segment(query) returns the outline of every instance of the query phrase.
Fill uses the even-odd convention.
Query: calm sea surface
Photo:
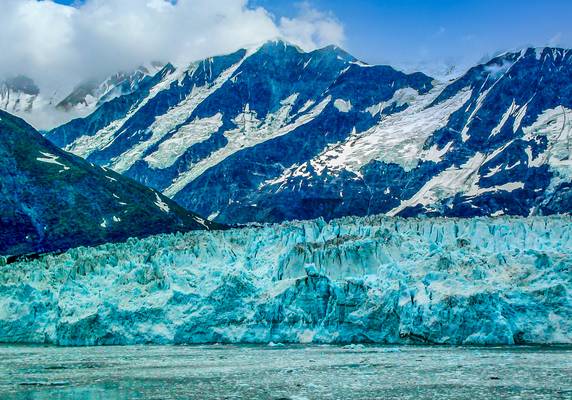
[[[572,347],[499,347],[487,348],[465,347],[299,346],[146,346],[67,348],[32,346],[0,346],[0,400],[70,399],[91,400],[136,399],[413,399],[572,399]]]

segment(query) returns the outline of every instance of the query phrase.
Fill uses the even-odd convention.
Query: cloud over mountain
[[[66,90],[82,79],[103,76],[153,60],[169,61],[180,64],[229,51],[273,38],[282,37],[307,49],[330,43],[342,44],[344,37],[343,25],[332,15],[313,8],[307,3],[300,5],[297,17],[277,19],[263,7],[254,7],[246,0],[179,0],[173,3],[165,0],[88,0],[78,8],[61,5],[49,0],[3,0],[0,5],[0,48],[4,61],[0,67],[0,76],[23,74],[32,77],[44,91]]]

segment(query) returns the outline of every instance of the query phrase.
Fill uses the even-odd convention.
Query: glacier
[[[0,266],[0,342],[52,344],[68,346],[134,344],[263,343],[336,343],[515,344],[572,344],[572,216],[453,219],[449,218],[395,218],[373,216],[341,218],[326,223],[323,219],[231,229],[155,236],[116,244],[76,248],[59,255],[47,255],[39,259]]]

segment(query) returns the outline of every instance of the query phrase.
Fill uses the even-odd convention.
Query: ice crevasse
[[[62,254],[0,267],[0,343],[49,343],[58,345],[235,343],[345,343],[349,342],[471,344],[572,343],[572,217],[558,217],[449,219],[407,219],[382,217],[344,218],[327,223],[321,220],[220,231],[165,235],[90,248],[76,248]]]

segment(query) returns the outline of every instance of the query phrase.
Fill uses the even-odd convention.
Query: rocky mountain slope
[[[17,76],[12,78],[6,79],[0,82],[0,109],[12,113],[30,113],[34,108],[34,104],[37,102],[40,91],[33,80],[25,76]]]
[[[84,82],[79,85],[56,105],[56,109],[67,112],[74,111],[85,111],[92,112],[104,103],[117,97],[131,93],[139,88],[141,82],[159,72],[164,65],[154,61],[147,66],[142,66],[130,72],[119,72],[108,77],[102,80],[95,79]]]
[[[501,55],[473,68],[453,82],[441,83],[421,73],[405,74],[390,67],[366,65],[339,48],[331,46],[308,53],[278,40],[258,47],[196,62],[187,68],[166,67],[133,92],[104,103],[91,116],[75,120],[48,133],[47,138],[67,150],[156,188],[186,207],[217,221],[231,223],[266,222],[323,217],[327,219],[347,215],[387,214],[404,216],[433,215],[470,217],[484,215],[544,215],[572,211],[572,51],[552,48],[530,49]]]
[[[62,250],[82,245],[92,245],[160,233],[212,228],[213,224],[185,210],[161,194],[112,171],[94,165],[74,155],[64,152],[48,141],[24,121],[0,110],[0,256],[14,256]]]
[[[138,89],[140,82],[154,75],[164,66],[160,63],[154,62],[127,72],[119,72],[105,78],[88,80],[79,84],[69,93],[58,92],[50,93],[42,91],[31,78],[24,76],[18,76],[6,79],[0,81],[0,109],[20,117],[42,130],[50,129],[76,118],[88,115],[102,104],[116,97],[130,93]]]

